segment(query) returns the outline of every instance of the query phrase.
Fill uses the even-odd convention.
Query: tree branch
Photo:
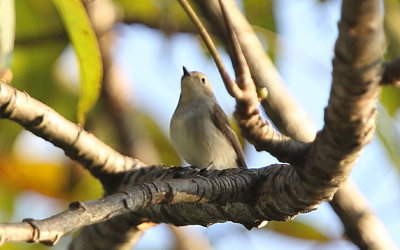
[[[222,171],[213,171],[185,168],[160,169],[156,171],[151,168],[134,168],[130,170],[113,174],[113,179],[118,185],[119,190],[128,190],[132,187],[136,196],[143,186],[134,184],[147,182],[146,188],[156,187],[153,192],[145,197],[153,197],[153,202],[160,195],[165,198],[165,190],[167,186],[172,193],[168,193],[173,201],[177,202],[174,191],[185,192],[179,188],[189,185],[197,191],[186,197],[185,202],[204,200],[205,197],[216,204],[209,204],[200,209],[198,204],[154,205],[151,210],[137,211],[143,205],[128,206],[131,212],[136,210],[135,218],[147,218],[156,222],[167,222],[179,225],[196,224],[206,225],[217,222],[229,220],[241,223],[249,228],[256,226],[263,220],[286,220],[302,212],[307,212],[316,208],[322,200],[331,197],[335,190],[324,178],[320,181],[313,179],[314,183],[306,181],[307,179],[298,175],[299,171],[288,165],[275,165],[267,168],[252,170],[233,169]],[[16,121],[45,138],[49,138],[48,132],[55,138],[69,138],[65,136],[61,137],[56,133],[65,134],[65,129],[59,129],[71,124],[45,105],[3,83],[0,87],[0,112],[2,116]],[[92,210],[96,215],[90,223],[98,222],[112,217],[107,209],[97,203],[93,203],[100,211]],[[118,205],[106,199],[109,204],[117,210],[111,213],[113,216],[127,212],[126,208],[121,207],[121,197],[110,195]],[[348,174],[349,168],[339,169],[341,165],[330,166],[337,171],[331,171],[332,175],[326,177],[330,179],[341,179]],[[312,169],[308,169],[309,175],[314,176],[326,167],[321,164]],[[84,212],[75,209],[72,214],[86,218]],[[105,150],[92,152],[97,160]],[[68,219],[72,221],[75,227],[85,225],[85,223]],[[44,233],[40,235],[49,235],[44,241],[57,238],[53,235]],[[42,122],[34,123],[36,116],[43,117]],[[158,186],[156,179],[169,180]],[[67,219],[71,212],[64,212],[61,217]],[[200,211],[208,212],[213,211],[213,217],[208,216]],[[67,232],[73,229],[71,225],[61,231]],[[218,206],[225,204],[223,210],[213,206]],[[77,160],[88,159],[80,157],[76,157]],[[59,146],[67,143],[57,142]],[[228,203],[233,201],[240,201],[240,203]],[[194,193],[201,196],[192,196]],[[163,202],[172,203],[163,199]],[[175,178],[191,178],[189,179],[179,179]],[[47,110],[44,116],[43,110]],[[93,144],[95,148],[100,147]]]
[[[328,106],[325,111],[325,123],[323,129],[318,134],[315,141],[312,145],[304,169],[300,174],[305,178],[323,180],[329,183],[334,187],[338,187],[346,179],[331,179],[325,177],[331,175],[332,171],[350,169],[358,157],[362,149],[373,137],[375,128],[376,104],[380,90],[379,86],[382,56],[385,48],[385,41],[382,26],[382,12],[379,0],[372,0],[360,2],[352,0],[343,1],[341,19],[339,23],[339,35],[335,48],[335,57],[333,61],[333,81]],[[322,161],[326,166],[323,171],[313,176],[309,176],[307,172],[321,164]]]
[[[327,109],[324,129],[318,135],[307,156],[307,160],[300,170],[288,165],[276,165],[256,170],[231,169],[220,171],[203,170],[183,168],[158,169],[153,171],[149,168],[140,168],[144,165],[137,160],[119,155],[94,137],[58,115],[54,110],[5,84],[0,82],[0,115],[18,122],[29,130],[63,148],[71,158],[83,162],[90,171],[100,178],[112,176],[118,185],[114,184],[110,190],[114,191],[118,189],[124,192],[108,196],[101,200],[87,203],[76,203],[68,210],[60,214],[60,219],[67,214],[92,220],[92,223],[135,210],[134,216],[145,218],[159,222],[171,222],[179,225],[194,224],[208,225],[210,223],[232,220],[250,227],[256,226],[262,220],[286,220],[301,212],[306,212],[316,208],[319,203],[332,197],[337,188],[346,178],[361,149],[372,137],[375,110],[374,106],[379,92],[380,64],[383,36],[380,22],[379,1],[371,0],[357,4],[350,1],[343,1],[343,12],[334,65],[334,78],[329,105]],[[54,219],[57,215],[44,220],[27,222],[20,224],[3,224],[4,228],[22,228],[21,232],[30,231],[32,239],[54,242],[60,234],[52,234],[46,233],[45,221]],[[4,240],[15,239],[19,235],[11,234],[7,231],[2,231],[0,239]],[[72,224],[67,224],[61,228],[61,233],[71,230]],[[142,178],[151,178],[152,182],[136,185]],[[122,164],[114,159],[122,158],[131,164]],[[75,222],[83,226],[84,221],[80,220]],[[341,102],[345,110],[338,110]],[[176,202],[193,202],[193,204],[182,204]],[[205,216],[211,211],[215,217]],[[154,205],[147,207],[151,204],[163,203],[167,205]],[[116,169],[112,168],[114,163],[119,163]],[[109,205],[114,209],[110,214]],[[105,201],[106,205],[100,205],[101,201]],[[109,165],[111,155],[113,164]],[[198,177],[189,178],[192,174]],[[126,184],[126,189],[121,189]]]
[[[334,63],[333,83],[328,107],[325,113],[325,126],[318,136],[309,153],[315,154],[314,162],[310,161],[306,163],[307,168],[313,168],[319,160],[328,164],[341,165],[345,168],[350,168],[360,153],[362,147],[371,140],[375,127],[375,110],[376,100],[380,90],[379,86],[381,66],[381,59],[385,45],[385,41],[382,26],[382,17],[381,2],[376,0],[359,3],[349,0],[343,2],[341,20],[339,24],[339,37],[336,44]],[[358,247],[371,249],[396,249],[394,245],[378,218],[376,218],[366,204],[365,200],[358,191],[348,186],[336,194],[331,204],[344,224],[347,234]],[[325,156],[328,149],[331,154],[328,160],[322,156],[324,150]],[[318,178],[332,173],[323,172]],[[346,154],[346,161],[338,161]],[[340,184],[340,180],[329,180],[335,183]]]
[[[305,113],[288,93],[278,72],[270,60],[266,55],[262,46],[247,20],[231,0],[224,0],[225,5],[230,16],[235,16],[231,20],[236,34],[242,50],[250,69],[252,77],[258,89],[262,89],[266,88],[268,92],[268,98],[263,99],[261,103],[276,127],[284,134],[296,140],[300,141],[309,142],[313,140],[315,136],[315,131],[313,127],[304,128],[304,124],[312,124]],[[225,44],[229,44],[226,40],[228,36],[222,14],[217,1],[215,0],[197,0],[195,1],[205,18],[211,23],[210,27],[218,37]]]
[[[222,61],[212,41],[212,40],[204,26],[191,7],[189,3],[185,0],[178,0],[181,5],[193,22],[198,29],[201,36],[212,56],[213,57],[222,78],[227,90],[231,96],[237,96],[239,90],[235,83],[232,81],[226,71]]]
[[[230,220],[244,225],[249,228],[256,226],[263,220],[284,220],[289,219],[301,212],[307,212],[315,209],[322,200],[315,197],[323,198],[332,196],[335,190],[330,187],[328,182],[313,183],[307,182],[298,175],[299,171],[288,165],[274,165],[269,167],[255,170],[232,169],[220,171],[216,171],[185,168],[144,168],[136,167],[129,170],[116,173],[108,173],[118,185],[119,191],[124,192],[108,196],[101,200],[85,203],[83,207],[76,203],[68,210],[57,215],[41,221],[34,221],[26,224],[4,224],[1,239],[6,240],[16,240],[17,235],[9,233],[14,232],[12,228],[23,227],[25,232],[30,224],[31,228],[30,233],[36,237],[31,239],[43,242],[53,243],[63,234],[81,226],[106,220],[118,215],[133,211],[132,218],[140,218],[157,222],[166,222],[178,225],[198,224],[203,225]],[[3,83],[0,83],[0,115],[14,120],[44,138],[50,138],[49,133],[59,140],[70,137],[60,137],[57,133],[64,135],[65,131],[55,129],[71,126],[70,122],[61,117],[45,105]],[[348,174],[349,169],[337,169],[332,176],[326,176],[331,179],[339,179]],[[317,173],[326,166],[321,164],[314,169],[309,169],[310,176]],[[105,151],[93,151],[96,160]],[[26,233],[17,239],[26,240]],[[93,136],[91,140],[104,145]],[[152,205],[151,210],[148,205],[162,203],[167,205]],[[75,157],[76,160],[89,159],[82,157]],[[41,122],[31,122],[38,120],[36,116],[41,117]],[[66,145],[59,141],[56,145]],[[60,221],[71,223],[56,223]],[[312,188],[313,184],[319,188]],[[46,109],[46,115],[42,114]],[[103,166],[97,166],[100,170]],[[50,228],[61,226],[61,228]],[[177,204],[172,203],[185,202]]]
[[[306,212],[314,209],[322,201],[318,200],[310,200],[308,194],[304,192],[301,182],[295,170],[289,165],[277,165],[262,169],[243,172],[239,169],[233,169],[222,171],[212,171],[184,168],[179,168],[178,170],[164,169],[153,171],[148,167],[139,167],[143,165],[137,165],[124,171],[106,172],[108,179],[112,179],[114,183],[103,182],[106,189],[108,193],[120,190],[127,190],[138,183],[148,182],[156,180],[165,179],[187,178],[202,175],[199,179],[211,186],[205,185],[204,189],[194,184],[201,194],[216,196],[210,200],[224,204],[233,200],[239,201],[243,195],[247,200],[248,204],[231,204],[226,206],[226,211],[221,213],[221,209],[212,209],[214,205],[201,210],[206,212],[213,211],[219,215],[215,218],[211,218],[200,212],[193,213],[197,203],[190,206],[184,204],[169,208],[173,211],[180,210],[179,214],[175,212],[169,213],[166,207],[160,206],[150,211],[142,211],[147,215],[141,218],[149,218],[157,222],[163,221],[180,225],[195,224],[206,224],[229,220],[244,224],[249,228],[256,226],[263,220],[283,220],[288,219],[301,212]],[[56,145],[60,145],[65,151],[77,161],[94,162],[105,154],[118,155],[111,149],[90,151],[90,149],[101,149],[106,146],[93,136],[81,129],[79,139],[72,140],[68,132],[77,130],[74,124],[66,120],[44,104],[36,100],[4,83],[0,83],[0,116],[11,119],[19,123],[29,130],[45,139],[49,139]],[[100,215],[93,217],[89,224],[112,218],[99,203],[94,203]],[[175,184],[167,183],[172,191],[179,190],[180,185],[193,185],[193,182],[174,180]],[[68,232],[78,226],[86,225],[88,223],[71,220],[73,224],[63,229],[62,233]],[[105,167],[97,164],[93,169],[89,163],[88,169],[96,174]],[[84,156],[78,153],[72,154],[69,144],[73,145],[73,150],[81,149],[85,152]],[[116,215],[127,212],[118,206],[112,215]],[[48,237],[42,241],[57,238],[49,233],[42,233]],[[158,191],[163,189],[156,189],[149,197],[156,197]],[[71,212],[65,212],[61,217],[67,219]],[[72,212],[78,216],[86,216],[81,212]],[[265,182],[265,186],[260,186],[261,182]],[[249,192],[255,195],[248,196]],[[129,209],[134,210],[141,206]],[[93,159],[87,158],[92,155]],[[176,184],[178,189],[173,188]],[[6,239],[6,235],[1,238]],[[150,186],[155,184],[151,182]],[[192,200],[183,200],[189,202]]]
[[[400,58],[396,58],[396,59],[384,63],[384,68],[382,76],[381,84],[384,85],[392,85],[396,87],[400,87]]]
[[[87,250],[110,249],[117,250],[131,250],[133,246],[137,243],[144,232],[143,230],[135,227],[140,224],[139,219],[129,214],[122,214],[124,215],[112,217],[108,220],[98,223],[85,226],[81,231],[71,242],[69,248],[71,250],[78,250],[82,249]]]
[[[40,242],[53,245],[64,235],[83,226],[108,220],[113,217],[146,208],[155,204],[174,204],[183,202],[196,204],[209,203],[208,209],[198,212],[186,217],[184,224],[206,224],[220,222],[222,217],[224,221],[231,219],[224,213],[218,204],[234,204],[226,209],[239,212],[241,202],[249,209],[254,206],[248,193],[256,190],[258,181],[266,181],[264,172],[281,171],[282,167],[276,166],[271,168],[243,171],[231,168],[231,173],[224,176],[212,177],[207,178],[200,176],[184,179],[165,179],[161,181],[154,181],[135,185],[127,188],[123,191],[110,195],[98,200],[83,203],[77,202],[71,203],[68,210],[43,220],[26,219],[20,223],[14,223],[0,224],[0,235],[1,243],[12,241],[19,241]],[[159,222],[168,221],[172,218],[182,218],[183,214],[177,214],[153,218]],[[173,171],[160,167],[153,167],[152,171],[157,175]],[[247,220],[247,225],[255,226],[257,222],[240,216],[237,220],[243,222]],[[187,168],[175,168],[175,174],[187,172],[191,175],[193,171]],[[147,221],[149,217],[141,217],[141,221]],[[180,221],[174,224],[182,224]]]
[[[202,23],[190,6],[186,0],[179,0],[182,6],[197,27],[204,42],[212,55],[227,89],[228,93],[236,99],[236,108],[235,117],[238,122],[243,134],[255,147],[259,151],[265,150],[277,158],[282,162],[290,163],[295,165],[300,162],[304,162],[302,158],[307,153],[308,145],[303,143],[294,141],[278,132],[266,121],[261,117],[258,108],[259,103],[255,85],[251,77],[249,68],[244,57],[231,23],[231,19],[226,11],[222,11],[225,22],[228,30],[229,38],[229,45],[232,49],[231,56],[236,75],[236,82],[231,80],[210,36]],[[224,2],[220,1],[221,9],[225,10]]]
[[[122,81],[122,75],[117,66],[113,61],[112,52],[113,45],[116,39],[117,33],[114,28],[115,25],[120,18],[118,9],[112,1],[83,1],[99,42],[103,64],[103,79],[100,99],[104,105],[105,112],[114,127],[117,140],[120,144],[118,148],[122,154],[129,155],[133,155],[142,159],[147,160],[149,159],[138,153],[135,146],[138,143],[132,131],[129,127],[129,122],[126,114],[128,110],[127,92]],[[120,217],[114,217],[104,222],[84,227],[70,242],[69,249],[83,249],[87,250],[103,248],[117,250],[130,249],[140,238],[143,232],[142,230],[135,228],[129,223],[133,219],[123,220]],[[108,13],[108,18],[103,18],[103,13]],[[150,161],[154,163],[159,161]],[[114,183],[118,183],[114,179]]]
[[[106,189],[112,190],[116,188],[117,183],[113,181],[113,174],[123,172],[130,169],[139,168],[145,165],[137,159],[124,156],[115,151],[88,132],[79,126],[67,120],[52,109],[46,105],[30,97],[27,93],[19,91],[4,83],[0,82],[0,117],[7,118],[16,122],[23,126],[28,130],[40,137],[52,143],[56,146],[64,150],[65,154],[74,160],[79,162],[101,181]]]
[[[277,131],[265,120],[261,117],[258,108],[259,103],[257,98],[257,94],[255,84],[250,74],[250,70],[247,63],[238,40],[235,29],[232,23],[232,19],[223,0],[219,0],[219,3],[226,27],[228,35],[228,47],[232,48],[231,53],[232,63],[235,69],[236,79],[242,91],[242,95],[236,98],[236,107],[235,116],[244,137],[252,143],[259,152],[263,150],[268,152],[282,162],[286,162],[295,165],[299,165],[303,163],[309,144],[295,141],[290,138],[283,135]]]
[[[282,86],[283,80],[279,77],[275,68],[265,54],[250,25],[237,8],[230,0],[225,0],[228,10],[227,12],[231,15],[235,16],[233,25],[236,31],[247,61],[251,66],[251,73],[259,87],[265,85],[268,90],[268,98],[262,102],[265,111],[280,131],[288,135],[301,141],[311,141],[315,134],[314,129],[309,120],[303,116],[304,112],[300,110],[299,106],[295,105],[291,98],[287,93]],[[222,15],[218,5],[214,0],[196,1],[206,20],[213,24],[210,26],[222,41],[227,45],[226,36],[225,24],[222,19]],[[355,207],[348,207],[339,200],[334,199],[331,203],[332,206],[350,208],[354,209],[348,212],[352,214],[362,213]],[[362,195],[356,192],[350,196],[347,191],[342,193],[339,189],[338,195],[343,195],[348,200],[354,200],[363,199]],[[341,218],[346,227],[351,227],[358,230],[360,235],[364,233],[360,225],[345,224],[352,222],[342,217]],[[375,241],[382,245],[392,245],[391,240],[386,241],[387,237],[382,241],[375,236]],[[372,222],[379,221],[375,216],[375,220],[370,220],[369,228],[374,228],[375,224]],[[357,3],[353,3],[355,7],[358,7]],[[356,239],[351,239],[357,244]]]
[[[2,242],[16,241],[40,242],[52,245],[64,235],[83,226],[104,221],[120,217],[114,223],[119,221],[131,226],[148,221],[170,223],[176,225],[209,225],[213,223],[229,221],[240,223],[249,229],[258,225],[265,220],[287,220],[301,212],[307,212],[315,209],[320,201],[311,201],[304,191],[303,186],[294,169],[289,165],[278,164],[259,169],[229,169],[220,171],[194,168],[166,168],[162,166],[155,166],[126,172],[120,176],[125,186],[121,191],[98,200],[83,203],[75,202],[70,204],[69,209],[46,219],[40,220],[30,219],[20,223],[12,223],[0,224],[0,238]]]

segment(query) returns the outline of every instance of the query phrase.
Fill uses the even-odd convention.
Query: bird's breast
[[[234,167],[236,164],[236,153],[227,139],[215,125],[212,118],[212,109],[206,105],[197,103],[199,105],[185,105],[182,107],[178,107],[173,116],[170,126],[171,139],[174,146],[180,154],[189,164],[201,167],[213,166],[219,169],[230,167]]]

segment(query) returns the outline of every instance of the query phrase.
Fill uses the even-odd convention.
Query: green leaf
[[[400,132],[397,128],[396,123],[399,122],[393,119],[398,111],[400,106],[400,89],[395,88],[391,86],[385,86],[382,90],[381,95],[381,99],[380,101],[382,105],[378,107],[378,112],[377,127],[376,129],[378,137],[382,143],[387,153],[391,160],[400,172]]]
[[[15,29],[16,45],[30,47],[35,46],[39,44],[59,42],[61,40],[66,40],[66,35],[62,24],[56,9],[53,3],[49,1],[37,1],[15,0],[16,18],[16,25]]]
[[[28,244],[25,242],[9,242],[2,245],[1,250],[46,250],[50,249],[49,247],[43,244]]]
[[[124,11],[124,23],[142,23],[149,27],[158,29],[165,34],[168,35],[178,32],[196,32],[196,29],[180,5],[177,0],[134,0],[136,1],[128,0],[114,0],[114,2],[120,6]]]
[[[18,192],[11,187],[7,186],[2,183],[0,183],[0,201],[1,199],[0,206],[0,219],[2,222],[9,221],[12,217],[13,216],[15,207],[14,207]]]
[[[155,1],[151,0],[138,0],[134,1],[128,0],[115,0],[115,2],[121,6],[124,11],[124,17],[128,19],[134,19],[145,20],[149,21],[150,20],[154,20],[158,19],[160,14],[160,10]]]
[[[274,221],[268,222],[267,226],[262,229],[267,229],[289,236],[293,237],[307,240],[311,240],[321,242],[327,242],[333,240],[330,237],[309,224],[298,220],[293,220],[289,221],[283,222],[278,222]]]
[[[396,166],[399,171],[400,169],[400,135],[399,131],[396,127],[396,122],[384,109],[379,106],[378,109],[377,130],[377,134],[379,138],[383,144],[388,154],[392,161]]]
[[[80,0],[53,0],[61,16],[79,61],[80,69],[80,99],[79,99],[77,116],[78,122],[83,125],[85,121],[86,114],[94,105],[98,101],[101,86],[102,72],[102,64],[100,51],[96,36],[84,7]]]
[[[268,52],[268,53],[272,60],[275,60],[275,51],[277,46],[276,26],[274,10],[274,1],[270,0],[261,1],[257,0],[247,0],[243,1],[243,5],[245,12],[246,16],[251,24],[252,24],[255,31],[261,42]]]
[[[30,95],[54,108],[69,119],[75,115],[75,110],[69,108],[76,102],[77,98],[71,94],[67,93],[58,87],[53,77],[53,69],[54,63],[68,42],[57,12],[52,1],[35,1],[15,0],[16,19],[15,36],[15,46],[12,52],[12,60],[11,69],[13,73],[12,85],[19,89],[26,91]],[[22,129],[19,125],[8,120],[0,120],[0,154],[6,154],[13,144],[14,140]]]
[[[246,16],[251,24],[254,25],[259,26],[266,29],[271,31],[274,32],[276,31],[276,26],[275,22],[273,1],[271,0],[262,1],[256,0],[245,0],[247,1],[243,1],[244,8],[246,13]]]
[[[389,115],[393,117],[400,106],[400,89],[396,88],[392,86],[384,86],[386,87],[382,88],[381,97],[380,101],[383,105],[387,111]]]
[[[274,60],[278,52],[277,51],[277,42],[279,38],[279,35],[272,31],[259,26],[254,25],[252,26],[257,36],[264,48],[268,53],[269,56]]]
[[[21,127],[19,125],[12,121],[4,119],[0,119],[0,155],[4,155],[5,154],[9,151],[12,146],[14,141],[17,136],[21,131]]]

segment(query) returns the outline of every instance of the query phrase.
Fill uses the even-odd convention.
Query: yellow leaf
[[[270,221],[264,229],[269,229],[282,234],[293,237],[301,239],[310,240],[321,242],[327,242],[332,240],[330,237],[311,225],[297,220],[291,220],[293,221],[280,222],[274,221]]]
[[[101,86],[102,72],[102,63],[100,51],[97,39],[94,31],[91,25],[89,18],[83,5],[80,0],[53,0],[60,14],[73,46],[79,62],[80,68],[80,96],[77,115],[78,122],[83,125],[85,121],[86,114],[95,104],[99,96]]]
[[[0,158],[0,183],[11,186],[16,190],[30,190],[35,191],[47,196],[59,198],[65,196],[64,188],[68,185],[66,176],[67,170],[65,167],[56,164],[39,162],[41,163],[34,163],[12,156],[5,156],[5,155]]]
[[[87,171],[77,164],[73,163],[65,164],[42,162],[33,162],[18,155],[4,155],[0,157],[0,189],[15,190],[14,192],[25,190],[34,191],[46,196],[68,201],[75,200],[82,200],[95,199],[101,196],[102,192],[102,187],[98,180]],[[0,198],[6,198],[3,193]]]

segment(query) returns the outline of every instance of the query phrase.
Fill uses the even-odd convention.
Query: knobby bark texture
[[[260,182],[280,182],[280,180],[274,177],[283,171],[290,171],[288,166],[275,165],[267,168],[252,170],[230,169],[223,172],[185,168],[177,168],[149,167],[145,169],[146,175],[137,171],[121,175],[120,183],[125,183],[124,189],[99,200],[83,203],[77,202],[71,203],[69,209],[44,220],[27,220],[21,223],[0,224],[0,233],[2,241],[17,240],[22,240],[54,244],[63,235],[83,226],[107,220],[115,216],[131,212],[131,218],[139,218],[138,223],[148,221],[172,223],[178,225],[198,224],[203,225],[230,220],[243,224],[249,228],[256,226],[260,223],[260,219],[271,219],[281,217],[279,209],[272,209],[273,205],[261,203],[257,204],[254,199],[257,195]],[[24,228],[24,234],[15,232],[19,228]],[[255,193],[255,196],[249,196],[248,193]],[[154,181],[157,177],[163,179]],[[271,206],[271,210],[265,208]],[[136,183],[131,186],[131,182]],[[184,202],[189,204],[179,204]]]
[[[61,147],[71,158],[83,163],[88,170],[101,180],[108,193],[112,193],[129,188],[129,186],[142,182],[138,179],[131,178],[148,177],[147,181],[163,178],[184,178],[186,169],[182,169],[177,173],[166,175],[167,169],[161,169],[158,173],[151,175],[149,169],[135,159],[121,156],[110,148],[103,144],[90,134],[63,118],[50,108],[36,100],[4,83],[0,83],[0,108],[1,116],[16,121],[29,130]],[[271,195],[265,199],[265,203],[258,203],[262,206],[256,209],[253,204],[258,192],[252,192],[248,190],[241,192],[236,187],[243,184],[243,176],[232,177],[232,173],[237,173],[233,171],[215,172],[219,175],[229,175],[234,181],[218,181],[213,184],[209,180],[209,188],[227,208],[221,210],[220,205],[209,205],[204,209],[205,213],[193,213],[194,207],[200,209],[197,204],[186,204],[174,206],[157,206],[147,214],[142,211],[143,216],[137,218],[150,218],[154,221],[174,223],[178,225],[197,224],[207,225],[211,223],[220,222],[231,220],[241,223],[249,228],[256,226],[263,220],[285,220],[300,212],[306,212],[315,207],[296,209],[288,206],[289,201],[285,204],[283,196],[290,199],[290,195],[283,195],[278,203],[274,202],[275,196]],[[48,243],[56,242],[59,237],[59,233],[65,233],[84,225],[95,223],[119,214],[123,211],[128,212],[110,202],[110,212],[98,211],[94,208],[93,213],[101,213],[95,216],[88,212],[90,220],[81,216],[85,213],[78,213],[78,218],[70,219],[71,214],[68,210],[60,216],[56,216],[56,223],[52,217],[42,223],[35,221],[28,221],[21,224],[3,225],[2,241],[15,239],[15,231],[9,229],[24,226],[32,230],[27,234],[34,238],[28,239],[20,235],[20,240],[38,241]],[[288,165],[265,168],[269,174],[262,178],[271,185],[271,192],[277,194],[279,190],[284,191],[282,185],[294,184],[296,176],[293,168]],[[135,165],[128,165],[124,164],[116,165],[134,171],[121,171],[120,167],[113,173],[107,167],[107,155],[122,157],[124,163],[139,162]],[[248,198],[248,193],[254,193],[251,203],[247,204],[238,203],[238,200],[224,199],[224,194],[229,196],[244,195]],[[163,189],[153,189],[150,197],[155,197]],[[259,187],[259,181],[255,178],[250,184]],[[201,194],[207,192],[199,188],[197,191]],[[251,171],[244,176],[251,179]],[[276,178],[278,176],[288,176],[288,179]],[[301,185],[297,186],[291,185],[293,189],[301,188]],[[179,215],[179,219],[173,216],[169,217],[165,215]],[[79,206],[86,211],[88,206]],[[291,193],[301,193],[300,189]],[[97,157],[88,160],[93,154]],[[225,192],[222,192],[222,188],[227,188]],[[43,232],[43,227],[49,229]],[[92,164],[101,160],[101,163]],[[260,197],[256,199],[264,200]],[[184,213],[188,217],[183,217]],[[63,228],[59,229],[60,224]]]
[[[289,112],[280,112],[282,106],[291,107],[291,97],[284,91],[278,91],[283,88],[275,88],[275,85],[281,85],[282,81],[279,77],[275,77],[276,69],[266,70],[264,66],[274,66],[267,62],[270,61],[263,52],[259,41],[253,37],[255,37],[254,33],[244,17],[242,19],[241,14],[230,0],[225,1],[230,13],[235,13],[233,25],[240,41],[247,60],[251,65],[260,64],[265,65],[262,67],[252,67],[252,75],[258,87],[267,86],[269,97],[273,94],[273,96],[279,96],[279,98],[268,100],[272,103],[269,105],[267,100],[262,102],[265,111],[280,131],[294,139],[307,142],[313,139],[314,130],[307,118],[301,118],[304,113],[299,111],[299,106],[293,106],[294,109]],[[284,142],[272,134],[269,127],[256,115],[252,115],[246,120],[237,119],[238,123],[242,126],[242,132],[246,138],[251,142],[260,150],[264,150],[269,147],[266,151],[271,153],[270,149],[278,149],[274,144]],[[222,17],[220,9],[216,1],[210,0],[204,1],[196,1],[206,20],[213,25],[209,26],[225,45],[230,53],[233,62],[234,60],[226,38],[228,37]],[[272,155],[296,165],[297,160],[302,166],[301,158],[294,157],[298,152],[300,156],[309,149],[307,145],[299,145],[302,147],[295,147],[291,148],[292,154],[288,157],[284,150]],[[364,231],[360,224],[348,224],[355,221],[348,220],[339,213],[339,215],[346,227],[353,227],[353,235],[358,235],[358,239],[365,239],[369,237],[363,237]],[[355,238],[349,237],[359,246],[367,245],[393,246],[392,242],[386,238],[381,238],[375,237],[375,243],[367,241],[361,243]],[[357,200],[364,199],[361,193],[357,192],[349,196],[349,187],[348,187],[343,192],[339,189],[338,194],[345,198],[349,202],[357,203]],[[351,214],[360,214],[365,210],[357,210],[359,206],[347,206],[341,203],[341,200],[335,199],[330,202],[333,207],[337,207],[352,209]],[[380,226],[379,219],[370,214],[375,220],[369,220],[368,228],[379,228],[386,233],[386,230]],[[389,72],[397,77],[395,72],[393,63],[387,63],[385,65],[384,76]],[[358,2],[344,2],[342,6],[353,5],[356,9]],[[347,20],[354,21],[361,16],[353,18],[344,15],[342,20]],[[283,113],[287,116],[280,118],[275,116]],[[279,105],[274,105],[275,102],[283,102]],[[291,126],[295,129],[289,129],[284,126]],[[375,3],[374,8],[379,9],[379,6]],[[370,22],[365,19],[361,21]],[[376,45],[379,47],[382,43]]]
[[[380,90],[379,86],[382,58],[385,47],[385,41],[382,26],[382,9],[380,1],[349,1],[343,1],[341,19],[339,23],[339,36],[335,48],[335,57],[333,61],[333,81],[328,106],[325,111],[325,122],[323,130],[319,132],[309,152],[309,156],[301,173],[302,177],[312,182],[313,179],[329,183],[334,187],[338,187],[345,179],[332,178],[332,174],[337,171],[344,172],[351,168],[361,151],[362,147],[370,141],[374,135],[376,112],[376,103]],[[312,177],[306,173],[310,170],[318,167],[323,161],[326,167]]]
[[[178,225],[198,224],[203,225],[230,220],[240,223],[249,228],[259,225],[263,220],[286,220],[302,212],[307,212],[315,208],[323,201],[331,198],[338,187],[345,181],[354,162],[363,146],[371,139],[374,130],[375,108],[379,87],[381,64],[384,42],[381,24],[382,15],[380,1],[375,0],[361,1],[343,1],[342,16],[334,63],[334,75],[329,104],[326,111],[324,128],[317,136],[301,164],[294,166],[285,164],[275,165],[255,170],[232,169],[219,171],[179,168],[147,167],[138,160],[120,155],[87,132],[63,118],[50,108],[36,100],[4,83],[0,83],[0,113],[2,117],[16,121],[27,129],[60,147],[72,158],[80,162],[101,181],[109,195],[100,200],[84,203],[72,203],[70,209],[44,220],[30,220],[20,223],[0,224],[0,241],[21,240],[54,243],[62,235],[78,227],[107,220],[116,216],[131,216],[131,220],[145,221],[166,222]],[[382,241],[378,246],[382,249],[388,249],[394,245]],[[14,228],[20,228],[17,235]]]

